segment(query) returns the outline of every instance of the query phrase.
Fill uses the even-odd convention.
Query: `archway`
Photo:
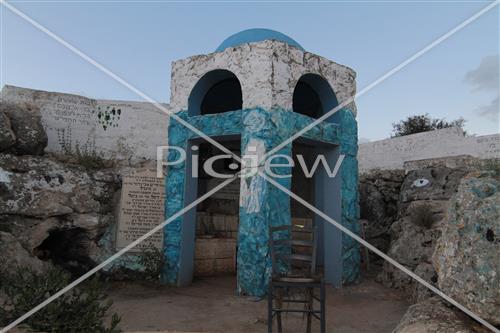
[[[300,77],[294,90],[293,97],[293,111],[313,118],[318,118],[338,105],[338,101],[335,93],[328,82],[322,77],[320,75],[308,73]]]
[[[193,116],[209,114],[214,114],[238,110],[242,109],[242,95],[241,86],[239,81],[235,74],[227,70],[219,69],[206,73],[195,85],[190,94],[188,101],[188,112],[189,116]]]

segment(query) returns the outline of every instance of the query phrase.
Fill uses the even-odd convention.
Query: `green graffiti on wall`
[[[99,106],[96,111],[98,120],[99,124],[102,126],[105,131],[110,128],[114,127],[118,127],[118,125],[122,111],[120,108],[112,107],[111,106],[101,107]]]

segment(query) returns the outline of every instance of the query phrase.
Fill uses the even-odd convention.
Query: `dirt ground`
[[[210,278],[196,279],[192,285],[182,288],[173,288],[132,283],[113,283],[110,287],[109,295],[114,302],[112,309],[122,316],[121,328],[127,332],[267,332],[267,299],[260,300],[249,297],[240,297],[236,295],[236,279],[234,275]],[[369,279],[365,279],[359,284],[341,289],[327,288],[327,331],[338,333],[387,333],[394,329],[409,305],[401,295]],[[305,321],[300,314],[287,314],[284,320],[284,332],[305,332]],[[314,320],[313,332],[318,331],[317,321]]]

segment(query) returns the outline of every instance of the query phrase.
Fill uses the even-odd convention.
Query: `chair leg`
[[[307,298],[307,310],[310,311],[311,311],[314,309],[313,298],[314,289],[312,288],[307,288],[306,294]],[[313,313],[309,312],[307,314],[307,333],[311,333],[312,315],[312,314]]]
[[[321,325],[320,331],[321,333],[325,333],[326,331],[326,316],[325,297],[325,286],[324,281],[322,281],[320,287],[320,312],[321,310],[320,316],[321,320],[320,321],[320,327]]]
[[[268,295],[268,333],[272,333],[273,327],[273,286],[272,281],[269,282]]]
[[[276,292],[276,309],[282,310],[283,308],[282,296],[283,294],[283,288],[278,288]],[[278,333],[282,333],[282,312],[280,311],[279,310],[276,314],[277,318],[277,331]]]

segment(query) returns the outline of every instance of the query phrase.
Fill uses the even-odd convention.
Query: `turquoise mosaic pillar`
[[[358,140],[357,123],[352,113],[345,110],[341,110],[336,117],[337,122],[340,126],[341,130],[340,143],[341,154],[345,155],[341,169],[341,192],[342,200],[341,205],[342,213],[342,225],[346,227],[355,234],[359,235],[360,231],[359,218],[360,214],[359,209],[358,170],[357,151],[358,153]],[[358,281],[360,274],[360,267],[361,259],[360,244],[346,234],[342,234],[342,277],[343,283],[353,283]]]
[[[184,216],[179,216],[164,227],[164,242],[163,251],[166,263],[163,270],[162,279],[163,282],[171,285],[176,285],[178,281],[178,275],[180,268],[180,255],[182,231]],[[168,166],[165,184],[165,194],[167,199],[165,202],[165,218],[171,217],[185,206],[184,198],[186,171],[185,173],[186,161],[178,164]],[[169,141],[169,145],[183,149],[187,149],[189,133],[185,127],[174,119],[171,119],[168,135]],[[170,163],[179,160],[179,152],[174,150],[169,150],[167,159]],[[180,114],[181,118],[186,118],[184,114]]]
[[[243,178],[241,183],[240,198],[240,219],[237,262],[238,292],[242,294],[261,296],[266,294],[268,281],[271,273],[271,262],[268,244],[269,236],[269,226],[289,225],[291,221],[290,216],[290,198],[287,194],[266,181],[261,175],[256,174],[250,177]],[[287,118],[283,117],[279,112],[271,112],[260,109],[243,111],[243,126],[241,146],[241,151],[248,155],[261,156],[288,138],[290,125]],[[291,173],[291,168],[280,167],[272,170],[276,174],[284,175]],[[281,185],[289,189],[291,185],[291,178],[275,178]],[[291,143],[276,153],[291,156]],[[264,167],[260,167],[259,171],[265,173]],[[277,157],[273,162],[281,163]]]

